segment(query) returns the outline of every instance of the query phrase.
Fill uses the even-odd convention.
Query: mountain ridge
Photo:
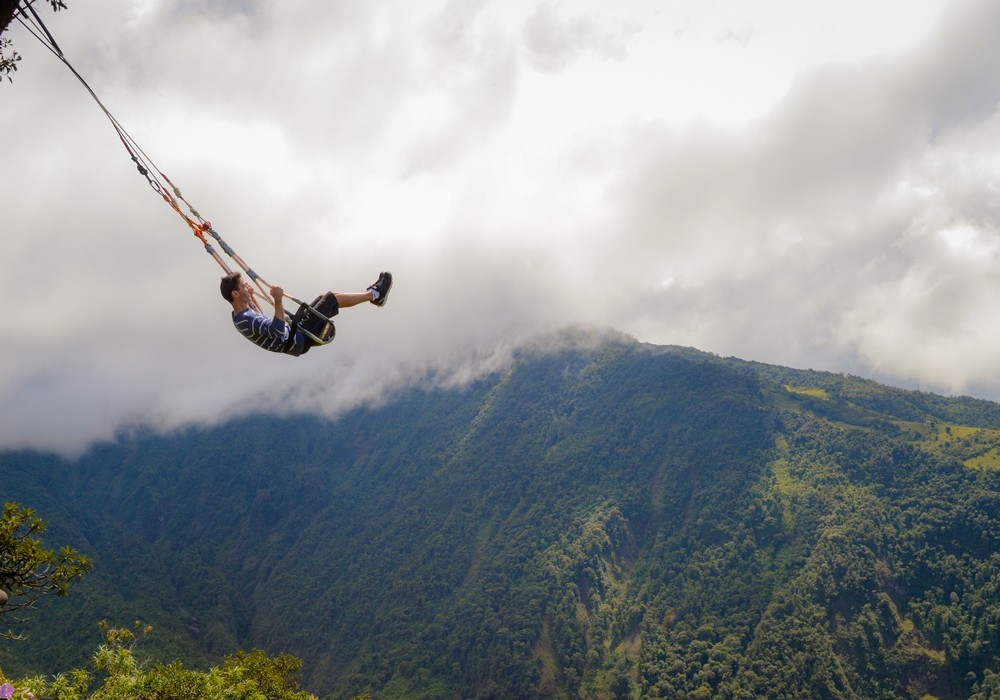
[[[78,663],[95,620],[140,618],[154,624],[149,651],[201,665],[243,646],[303,657],[306,686],[325,697],[616,697],[968,697],[986,692],[997,664],[999,607],[989,588],[1000,579],[997,472],[981,461],[1000,446],[1000,407],[989,402],[894,389],[864,379],[722,358],[690,348],[644,345],[622,336],[576,332],[517,353],[508,368],[456,388],[414,389],[331,420],[314,417],[252,417],[169,435],[132,433],[74,460],[27,452],[2,454],[6,498],[30,505],[53,525],[47,539],[70,544],[96,559],[94,571],[71,598],[52,608],[30,630],[44,642],[45,626],[58,629],[63,643],[43,652],[27,647],[3,667],[37,669],[40,663]]]

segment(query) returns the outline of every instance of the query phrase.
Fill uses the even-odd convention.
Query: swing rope
[[[16,17],[22,26],[66,66],[87,91],[109,120],[139,173],[144,177],[152,189],[178,214],[226,274],[233,271],[209,239],[213,239],[227,256],[253,281],[257,288],[256,294],[273,305],[269,295],[270,284],[248,265],[199,212],[185,198],[178,187],[160,170],[104,104],[88,83],[69,61],[42,20],[31,5],[34,0],[19,1],[15,5]],[[329,321],[309,304],[291,295],[286,295],[289,300],[324,320]]]

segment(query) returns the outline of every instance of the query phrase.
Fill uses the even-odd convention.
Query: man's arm
[[[274,285],[269,289],[274,303],[274,317],[281,321],[285,321],[285,315],[283,307],[283,297],[284,295],[283,288],[278,285]]]

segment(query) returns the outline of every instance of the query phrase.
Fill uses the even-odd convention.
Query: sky
[[[325,0],[105,0],[93,4],[69,0],[69,10],[41,15],[66,56],[142,149],[258,273],[301,299],[329,291],[363,291],[385,269],[396,279],[387,305],[343,309],[334,343],[299,359],[263,352],[240,337],[217,290],[221,272],[183,223],[136,172],[107,118],[70,72],[15,22],[5,35],[23,57],[12,82],[0,85],[0,290],[7,318],[0,339],[0,449],[35,448],[71,453],[140,425],[160,430],[217,422],[245,412],[336,412],[425,381],[452,386],[500,366],[527,339],[576,324],[613,329],[650,344],[691,346],[722,356],[871,377],[895,386],[1000,400],[1000,21],[996,0],[594,0]]]

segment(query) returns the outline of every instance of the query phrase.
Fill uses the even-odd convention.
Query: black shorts
[[[324,335],[323,330],[327,323],[307,311],[299,327],[318,337],[325,335],[329,340],[335,336],[335,329],[331,320],[329,329]],[[333,292],[328,292],[314,299],[311,306],[326,317],[332,320],[339,312],[339,304]],[[302,355],[317,343],[305,336]]]

